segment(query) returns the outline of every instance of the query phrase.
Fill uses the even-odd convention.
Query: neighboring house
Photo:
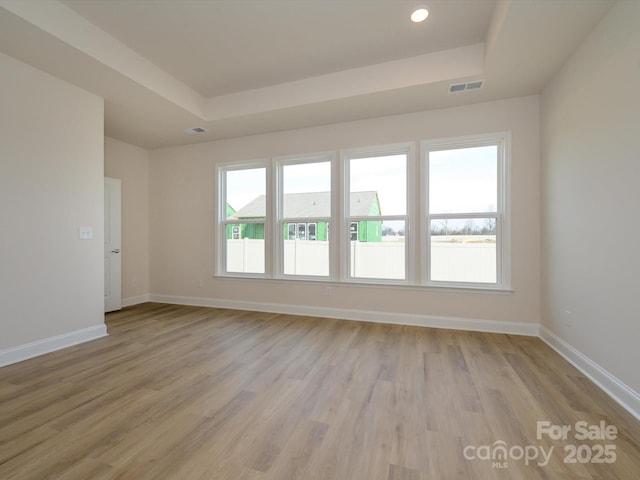
[[[283,229],[284,239],[290,239],[327,241],[329,226],[325,221],[313,221],[312,219],[330,217],[330,192],[312,192],[310,193],[293,193],[284,195],[284,218],[296,219],[296,222],[285,223]],[[381,212],[377,192],[372,191],[354,192],[350,196],[351,216],[380,216]],[[351,223],[350,228],[351,240],[363,242],[380,242],[382,235],[382,221],[360,221]],[[227,218],[237,218],[240,222],[248,220],[257,220],[265,218],[266,207],[265,196],[261,195],[239,210],[233,215]],[[228,234],[228,238],[264,239],[264,224],[245,224],[241,223],[238,227],[238,236]],[[305,223],[300,219],[310,219]]]
[[[240,238],[240,225],[227,225],[227,238],[229,239],[236,238]],[[226,218],[232,218],[236,212],[227,202],[226,207]]]

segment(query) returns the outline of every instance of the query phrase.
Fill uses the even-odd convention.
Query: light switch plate
[[[93,228],[91,227],[79,227],[79,239],[84,240],[94,239],[93,238]]]

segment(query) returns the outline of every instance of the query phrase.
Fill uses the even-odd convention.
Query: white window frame
[[[218,231],[215,237],[217,244],[215,248],[216,254],[215,273],[220,276],[262,278],[270,278],[272,269],[270,255],[271,222],[267,219],[273,218],[270,207],[271,185],[270,165],[268,160],[254,160],[249,162],[228,163],[216,165],[217,192],[216,199],[216,206]],[[252,220],[241,221],[237,219],[226,219],[226,199],[227,195],[226,172],[265,168],[265,191],[266,211],[264,221]],[[240,227],[244,224],[264,224],[265,258],[265,273],[228,272],[226,263],[227,255],[226,249],[227,243],[227,225],[234,225],[235,223]]]
[[[428,140],[301,155],[293,155],[240,162],[228,162],[216,166],[216,233],[214,237],[215,259],[215,275],[226,277],[245,277],[263,279],[327,282],[397,286],[440,288],[455,290],[511,291],[511,188],[510,183],[511,135],[508,131],[478,135]],[[497,280],[496,284],[435,281],[430,281],[430,221],[434,216],[429,214],[429,195],[428,160],[430,151],[490,145],[499,144],[498,179],[498,202],[496,216],[496,246]],[[405,220],[405,280],[350,277],[350,223],[373,218],[350,217],[349,207],[349,160],[354,159],[395,154],[407,154],[407,215],[384,215],[373,217],[374,220]],[[331,165],[331,217],[295,218],[283,219],[283,169],[285,165],[322,162],[329,161]],[[285,275],[283,257],[284,240],[283,223],[295,223],[297,237],[297,224],[327,222],[327,236],[329,243],[329,276]],[[264,168],[266,173],[266,213],[264,221],[226,220],[226,196],[225,173],[229,171]],[[265,259],[265,273],[226,272],[226,226],[232,223],[240,225],[246,223],[264,223]],[[487,218],[487,213],[471,214],[454,214],[451,218]],[[417,146],[421,155],[417,159]]]
[[[296,223],[296,238],[298,238],[298,224],[305,224],[306,239],[308,239],[308,223],[315,223],[317,236],[317,225],[324,221],[330,226],[337,207],[336,203],[335,186],[336,156],[334,152],[321,152],[316,154],[282,156],[273,158],[274,185],[276,189],[273,196],[276,201],[274,207],[275,214],[273,223],[276,232],[284,232],[284,224]],[[284,205],[284,167],[291,165],[296,165],[328,162],[330,166],[330,188],[331,208],[329,217],[284,218]],[[335,279],[334,265],[332,261],[336,249],[334,240],[328,231],[327,240],[329,244],[329,274],[325,276],[319,275],[284,274],[284,234],[277,235],[271,251],[273,260],[274,278],[316,281],[331,281]]]
[[[423,173],[420,177],[421,206],[423,211],[421,215],[421,241],[420,249],[422,260],[421,270],[423,279],[422,284],[426,286],[481,289],[510,289],[511,283],[511,267],[510,262],[511,240],[510,197],[510,177],[511,135],[509,131],[491,134],[487,134],[422,141],[421,146],[422,159],[420,169]],[[497,202],[495,215],[486,212],[476,213],[431,214],[429,208],[429,152],[465,148],[491,146],[498,146],[497,173]],[[431,231],[430,226],[431,220],[444,219],[467,219],[470,218],[496,218],[496,283],[437,281],[430,279]]]
[[[415,182],[411,180],[416,179],[416,150],[414,141],[396,144],[346,149],[341,150],[341,171],[342,179],[340,193],[340,206],[341,204],[339,223],[342,238],[340,242],[341,253],[340,258],[340,281],[352,283],[365,283],[395,285],[411,285],[416,283],[416,235],[418,230],[412,226],[416,223]],[[361,158],[389,156],[392,155],[406,155],[406,211],[404,215],[383,215],[372,217],[350,216],[350,161]],[[350,226],[351,222],[370,221],[392,221],[397,220],[405,221],[405,279],[372,278],[351,276],[350,269],[350,242]]]

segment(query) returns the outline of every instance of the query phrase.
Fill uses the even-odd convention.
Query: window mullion
[[[349,207],[348,195],[349,187],[349,183],[348,160],[343,152],[339,158],[334,159],[336,166],[332,180],[332,185],[335,186],[332,197],[332,217],[336,219],[336,228],[332,228],[331,237],[333,245],[333,280],[344,281],[348,278],[349,249],[347,230],[347,214]]]
[[[276,239],[276,226],[279,220],[279,191],[280,179],[279,170],[273,159],[267,163],[266,207],[265,230],[265,275],[272,278],[276,276],[279,263],[278,241]]]

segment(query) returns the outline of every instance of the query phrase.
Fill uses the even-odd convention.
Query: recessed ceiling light
[[[424,7],[417,7],[413,12],[410,17],[412,22],[417,23],[423,22],[428,17],[429,13],[429,11]]]

